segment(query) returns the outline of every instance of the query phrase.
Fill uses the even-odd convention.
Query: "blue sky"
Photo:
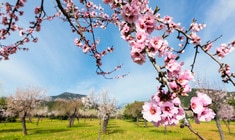
[[[46,22],[42,25],[42,31],[36,35],[40,41],[36,44],[32,43],[25,45],[30,48],[28,52],[20,51],[10,57],[10,60],[0,62],[0,83],[1,89],[0,96],[6,96],[14,92],[16,88],[24,88],[27,86],[32,85],[47,89],[49,95],[57,95],[65,91],[83,94],[88,94],[92,88],[96,93],[103,89],[108,90],[111,96],[117,98],[118,103],[132,102],[136,100],[148,100],[156,91],[158,83],[155,79],[157,74],[149,62],[142,65],[138,65],[132,62],[130,57],[128,44],[121,39],[117,28],[110,28],[106,31],[97,33],[97,37],[100,37],[101,41],[100,45],[105,46],[115,46],[115,51],[104,60],[104,68],[109,70],[119,64],[123,64],[123,68],[116,74],[122,74],[129,73],[129,76],[118,80],[109,80],[105,79],[101,76],[96,75],[95,71],[96,69],[94,61],[91,57],[84,55],[80,49],[74,46],[73,41],[76,35],[71,33],[69,25],[57,20],[56,21]],[[188,27],[190,22],[194,18],[200,22],[208,25],[200,34],[203,38],[204,42],[214,39],[222,34],[222,38],[215,43],[217,45],[231,41],[235,38],[235,0],[206,0],[202,1],[192,0],[191,1],[185,0],[150,0],[153,9],[158,5],[162,16],[167,15],[172,16],[175,22],[180,22],[183,26]],[[218,66],[212,61],[208,61],[207,56],[199,55],[198,62],[196,66],[196,71],[200,77],[205,77],[213,81],[221,78],[217,72]],[[231,65],[232,72],[235,70],[234,55],[235,51],[224,60]],[[193,57],[191,52],[184,59],[186,63],[185,68],[189,67]],[[229,90],[235,90],[230,84],[225,87]],[[28,16],[23,19],[23,25],[31,17]],[[34,7],[35,3],[30,3],[25,6]],[[52,3],[47,3],[47,7],[52,7]],[[174,40],[168,40],[170,44],[174,44]],[[30,8],[25,9],[30,11]],[[48,10],[49,13],[53,11]],[[12,40],[8,40],[8,43]]]

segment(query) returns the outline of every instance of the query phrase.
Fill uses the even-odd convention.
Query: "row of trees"
[[[115,115],[117,109],[116,106],[116,100],[109,97],[108,92],[104,90],[99,94],[94,94],[93,91],[86,97],[70,99],[71,100],[65,99],[57,99],[53,101],[46,95],[46,90],[35,87],[29,87],[25,89],[17,89],[14,95],[4,98],[3,96],[0,101],[0,121],[6,121],[7,118],[20,118],[22,125],[22,130],[24,135],[27,135],[26,119],[28,118],[30,122],[32,122],[31,117],[37,117],[37,121],[36,124],[38,125],[41,119],[45,117],[54,118],[64,119],[68,119],[68,127],[72,127],[76,118],[79,122],[79,118],[91,118],[95,117],[100,119],[102,123],[100,123],[101,126],[100,133],[106,133],[106,129],[108,124],[109,118]]]
[[[41,119],[45,117],[61,119],[68,119],[68,127],[72,127],[76,118],[79,121],[80,118],[94,118],[92,117],[100,118],[100,133],[106,133],[106,131],[110,117],[117,117],[120,115],[125,119],[130,119],[136,121],[137,127],[139,124],[139,119],[144,120],[146,128],[147,127],[147,123],[142,114],[144,102],[142,101],[136,101],[132,103],[126,105],[123,114],[119,114],[116,107],[116,101],[114,98],[110,98],[107,91],[103,90],[100,94],[96,94],[92,91],[85,97],[81,98],[67,99],[58,99],[51,101],[46,95],[46,91],[42,89],[35,87],[29,87],[25,89],[17,89],[14,95],[4,98],[2,97],[0,100],[0,121],[4,120],[7,118],[11,118],[20,117],[22,124],[22,130],[25,135],[27,135],[26,122],[26,118],[28,118],[30,122],[32,117],[37,117],[37,121],[36,124],[38,125]],[[209,88],[210,86],[195,89],[199,91],[202,91],[208,95],[212,98],[213,102],[211,106],[216,114],[215,120],[219,131],[223,138],[223,132],[220,124],[220,120],[223,120],[227,127],[230,133],[229,121],[233,119],[234,113],[234,106],[233,106],[234,99],[228,97],[228,93],[224,91],[220,90],[213,90]],[[189,108],[189,104],[183,104],[183,108]],[[192,115],[188,114],[187,117],[193,117]],[[197,83],[200,85],[201,81]]]

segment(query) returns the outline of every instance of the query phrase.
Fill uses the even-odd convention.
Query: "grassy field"
[[[25,140],[95,140],[98,138],[99,128],[99,120],[88,120],[84,121],[83,119],[78,123],[76,120],[74,127],[70,128],[67,128],[67,121],[53,120],[49,120],[45,119],[40,122],[38,126],[36,124],[36,120],[32,123],[27,123],[28,135],[26,136],[23,135],[21,129],[21,122],[13,123],[0,123],[0,140],[16,140],[20,139]],[[182,129],[177,126],[171,127],[167,127],[167,133],[164,132],[164,127],[157,128],[152,126],[151,123],[148,123],[149,127],[146,129],[142,123],[138,128],[134,122],[114,119],[110,121],[109,126],[107,130],[107,134],[100,135],[102,140],[195,140],[199,139],[186,128]],[[202,123],[199,125],[192,123],[194,129],[199,132],[202,136],[208,140],[219,140],[220,138],[214,121],[209,123]],[[223,123],[222,124],[226,140],[231,140],[235,139],[235,122],[232,122],[230,126],[231,128],[231,133],[229,134],[227,129]]]

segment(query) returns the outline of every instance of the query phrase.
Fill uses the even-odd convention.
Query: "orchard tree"
[[[0,97],[0,122],[4,120],[5,120],[6,116],[5,115],[7,107],[7,101],[5,97]]]
[[[40,105],[42,106],[38,106],[37,108],[33,109],[32,114],[32,115],[37,117],[37,121],[36,125],[38,125],[40,121],[41,121],[43,117],[47,116],[47,115],[49,111],[48,112],[48,107],[44,105]]]
[[[7,97],[7,111],[13,113],[11,114],[15,114],[21,118],[22,128],[23,134],[26,135],[27,135],[26,123],[26,119],[27,115],[31,115],[33,109],[36,108],[45,101],[46,97],[46,91],[42,89],[35,87],[28,87],[24,89],[17,89],[14,95]]]
[[[228,129],[229,133],[231,133],[230,124],[230,120],[232,120],[232,118],[234,115],[234,110],[233,106],[232,106],[228,104],[222,104],[220,108],[220,109],[217,114],[219,117],[220,118],[223,120]]]
[[[93,109],[97,110],[98,115],[97,115],[100,119],[101,120],[100,123],[101,129],[99,134],[99,138],[97,139],[100,139],[101,133],[106,133],[107,128],[109,120],[111,116],[111,115],[115,113],[117,108],[116,107],[116,100],[115,98],[111,98],[107,90],[101,90],[99,94],[94,94],[94,92],[92,89],[89,94],[85,97],[83,99],[83,103],[85,108],[89,109]]]
[[[124,112],[124,116],[130,117],[136,121],[137,126],[139,126],[139,119],[142,118],[142,112],[141,114],[142,110],[142,107],[144,103],[145,102],[136,101],[135,102],[130,104],[126,105]]]
[[[106,132],[109,120],[112,114],[116,112],[116,105],[117,101],[113,98],[110,97],[108,93],[108,91],[101,91],[100,95],[98,95],[98,109],[97,107],[98,111],[98,113],[99,119],[100,117],[103,123],[102,124],[102,131],[105,135]]]
[[[73,40],[75,45],[83,50],[83,52],[94,58],[97,67],[96,72],[106,78],[118,78],[126,76],[125,74],[118,76],[112,76],[111,74],[121,68],[122,65],[116,67],[110,71],[103,70],[103,65],[102,61],[104,56],[114,51],[114,47],[109,47],[103,50],[99,45],[100,39],[96,37],[97,28],[106,29],[108,25],[112,24],[118,27],[122,38],[130,45],[130,55],[133,62],[141,65],[148,61],[151,63],[157,74],[156,80],[159,84],[155,95],[153,95],[150,101],[144,104],[142,113],[145,119],[153,123],[157,126],[162,125],[177,125],[182,118],[184,121],[182,126],[186,126],[196,135],[201,139],[205,139],[199,134],[193,130],[186,117],[180,101],[179,96],[186,96],[191,90],[189,83],[193,80],[195,75],[194,70],[195,64],[197,63],[198,53],[207,55],[210,60],[218,64],[218,71],[221,75],[222,82],[229,83],[235,86],[234,78],[235,74],[230,71],[230,65],[221,60],[234,49],[235,41],[233,40],[227,43],[223,43],[214,49],[214,44],[221,36],[211,39],[204,43],[198,33],[207,26],[193,19],[190,25],[184,27],[179,23],[175,22],[171,16],[165,15],[160,15],[159,8],[151,8],[148,0],[101,0],[110,8],[109,13],[105,12],[101,5],[94,4],[102,2],[83,0],[78,1],[66,0],[55,0],[56,13],[52,15],[47,15],[45,7],[46,3],[42,0],[40,4],[35,7],[33,19],[29,22],[29,26],[27,27],[20,24],[21,19],[24,14],[23,8],[27,0],[16,0],[16,3],[8,2],[3,2],[0,13],[1,19],[0,39],[12,41],[11,35],[20,34],[19,39],[11,43],[4,41],[1,45],[1,49],[0,54],[1,58],[7,60],[9,56],[15,53],[19,50],[26,50],[29,48],[22,46],[31,41],[36,43],[38,40],[34,33],[40,32],[42,23],[49,20],[60,19],[65,22],[71,27],[71,31],[79,36]],[[191,106],[191,110],[195,115],[197,120],[202,121],[210,121],[215,115],[212,110],[208,108],[212,101],[203,93],[201,93],[191,100],[192,105],[198,104],[201,106]],[[190,70],[183,68],[182,56],[187,55],[189,51],[192,52],[192,49],[187,48],[194,48],[194,56]],[[179,46],[174,46],[167,41],[174,37],[179,42]]]
[[[69,100],[65,99],[57,99],[55,102],[54,107],[53,105],[53,110],[57,110],[58,111],[60,115],[65,116],[69,117],[68,118],[68,127],[71,128],[74,124],[74,120],[79,117],[79,109],[82,108],[82,103],[81,99],[77,98]]]

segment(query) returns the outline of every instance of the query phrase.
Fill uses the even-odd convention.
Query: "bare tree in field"
[[[42,89],[35,87],[28,87],[24,89],[17,89],[14,95],[7,97],[7,111],[12,113],[15,114],[20,117],[22,124],[22,130],[24,135],[27,135],[26,123],[26,119],[27,115],[29,115],[33,109],[40,105],[45,99],[46,96],[45,95],[46,91]]]
[[[82,106],[82,102],[80,98],[79,100],[78,98],[76,99],[69,100],[65,99],[58,99],[55,101],[54,110],[58,110],[59,114],[64,115],[68,117],[68,122],[69,120],[68,126],[69,128],[73,126],[74,124],[74,120],[79,117],[79,110]]]

